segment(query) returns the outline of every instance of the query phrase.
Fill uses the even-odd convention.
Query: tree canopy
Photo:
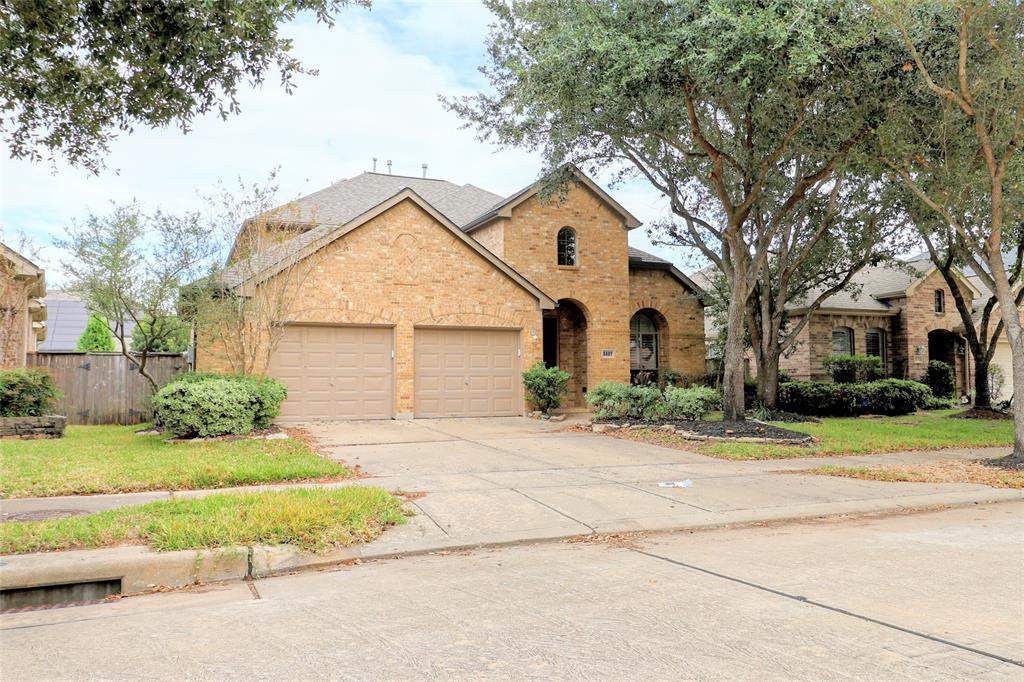
[[[333,13],[348,4],[368,5],[368,0],[219,0],[215,2],[192,2],[185,0],[11,0],[0,15],[0,103],[4,136],[14,158],[64,157],[67,161],[95,170],[102,166],[102,156],[117,131],[130,131],[138,125],[157,127],[175,124],[186,130],[194,117],[214,110],[223,118],[239,112],[238,89],[243,84],[259,85],[276,69],[285,90],[290,92],[296,75],[316,72],[305,67],[291,54],[292,40],[280,36],[279,27],[304,10],[315,14],[317,20],[331,25]]]
[[[489,41],[491,63],[484,70],[494,91],[448,103],[486,139],[543,152],[550,172],[572,163],[592,172],[610,168],[618,178],[641,177],[668,197],[674,219],[662,227],[674,242],[696,248],[724,274],[730,291],[724,389],[726,418],[742,419],[742,331],[745,307],[774,242],[807,203],[819,204],[831,194],[837,174],[856,160],[872,129],[885,114],[885,96],[900,73],[889,46],[878,42],[867,5],[850,0],[827,3],[808,0],[724,0],[710,4],[702,0],[597,0],[561,3],[487,0],[497,19]]]

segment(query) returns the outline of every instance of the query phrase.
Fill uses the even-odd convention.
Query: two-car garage
[[[385,419],[395,417],[396,364],[393,326],[344,326],[295,324],[286,326],[268,369],[269,375],[281,380],[288,388],[288,397],[282,406],[281,421],[366,419]],[[413,368],[414,417],[460,417],[513,416],[521,413],[522,401],[519,385],[520,360],[519,331],[508,329],[418,328],[414,330]]]

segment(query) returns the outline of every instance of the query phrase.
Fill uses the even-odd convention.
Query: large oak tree
[[[869,12],[862,4],[845,0],[829,3],[806,0],[724,0],[710,4],[704,0],[575,0],[564,2],[486,0],[497,19],[489,38],[490,63],[484,70],[494,91],[448,104],[487,139],[544,152],[549,173],[572,163],[592,172],[611,168],[622,177],[643,177],[669,199],[677,241],[696,248],[724,274],[730,292],[724,365],[725,418],[743,419],[743,331],[746,309],[773,244],[810,196],[816,202],[859,150],[880,113],[893,69],[872,31]]]

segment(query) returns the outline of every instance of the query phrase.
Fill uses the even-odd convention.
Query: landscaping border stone
[[[0,438],[8,437],[25,438],[59,438],[64,436],[68,417],[57,415],[40,416],[0,417]]]

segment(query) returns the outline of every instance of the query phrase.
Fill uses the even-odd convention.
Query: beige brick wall
[[[666,319],[667,329],[659,330],[660,351],[659,364],[662,369],[669,369],[679,372],[685,377],[694,377],[705,373],[705,354],[703,308],[698,299],[676,279],[663,270],[636,270],[629,271],[630,299],[631,308],[630,316],[643,309],[655,309]]]
[[[909,297],[893,301],[901,310],[898,333],[899,347],[905,359],[906,377],[919,380],[926,370],[929,359],[928,350],[928,333],[938,329],[952,331],[963,323],[956,307],[951,291],[939,272],[934,272],[914,288]],[[962,389],[966,379],[966,374],[962,356],[956,355],[956,367],[958,386]],[[945,313],[936,313],[934,307],[934,293],[937,289],[945,293]],[[966,297],[970,298],[973,294],[965,292]],[[923,345],[923,351],[919,351]]]
[[[570,189],[561,204],[555,199],[544,205],[536,195],[513,209],[511,218],[504,221],[501,229],[502,259],[555,300],[568,299],[575,301],[584,311],[587,318],[587,387],[604,380],[629,381],[629,320],[631,316],[628,261],[627,231],[620,215],[611,209],[593,192],[581,185]],[[576,229],[579,260],[577,266],[561,267],[557,264],[557,231],[566,226]],[[496,235],[484,235],[485,243],[498,243]],[[570,407],[580,403],[580,396],[572,396]],[[601,351],[611,351],[611,357],[605,357]],[[472,233],[474,237],[486,227]]]
[[[520,329],[521,365],[522,369],[541,359],[541,312],[536,298],[502,273],[411,201],[406,200],[324,248],[317,258],[315,268],[304,283],[305,295],[293,322],[394,326],[395,332],[395,403],[397,416],[412,415],[414,402],[413,336],[416,326],[457,326]],[[196,364],[199,370],[224,369],[215,349],[199,347]]]
[[[10,367],[23,366],[26,360],[25,355],[29,345],[33,351],[35,340],[27,308],[27,290],[25,281],[13,278],[4,268],[0,267],[0,308],[0,367]]]
[[[789,356],[784,356],[780,361],[780,368],[797,380],[825,380],[829,378],[823,367],[823,361],[832,354],[832,332],[834,328],[845,327],[851,328],[854,333],[854,354],[864,354],[866,349],[866,332],[871,329],[881,329],[886,332],[887,372],[890,376],[893,371],[894,337],[892,330],[892,316],[878,315],[840,314],[823,313],[819,312],[814,315],[798,336],[796,348]],[[793,317],[790,324],[798,324],[800,317]]]

